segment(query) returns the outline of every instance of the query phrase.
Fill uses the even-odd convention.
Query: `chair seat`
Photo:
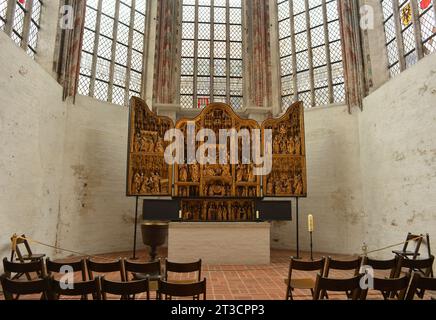
[[[133,279],[136,280],[144,280],[148,279],[150,281],[158,281],[160,278],[161,280],[161,275],[157,274],[158,273],[153,274],[135,273],[133,275]]]
[[[197,283],[197,281],[192,279],[188,279],[186,280],[170,280],[166,281],[169,283],[178,284],[190,284]]]
[[[297,289],[314,289],[316,283],[314,279],[308,278],[303,278],[299,279],[291,279],[291,287]],[[284,281],[287,286],[288,283],[288,279],[285,279]]]
[[[43,254],[34,254],[30,255],[24,255],[22,256],[23,260],[29,261],[30,260],[39,260],[45,257],[47,255]]]
[[[397,255],[408,256],[414,256],[416,254],[418,256],[421,254],[410,251],[394,250],[396,251],[392,251],[393,253]]]

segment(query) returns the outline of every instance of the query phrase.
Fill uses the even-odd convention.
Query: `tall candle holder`
[[[308,229],[310,236],[310,256],[312,262],[313,260],[313,240],[314,222],[313,216],[314,215],[310,214],[308,216]]]

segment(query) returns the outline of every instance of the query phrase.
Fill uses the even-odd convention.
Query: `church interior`
[[[31,299],[186,300],[436,300],[432,243],[436,244],[436,0],[61,0],[0,0],[0,239],[1,277],[0,300]]]

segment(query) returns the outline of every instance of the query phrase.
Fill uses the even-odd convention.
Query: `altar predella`
[[[179,199],[183,215],[182,220],[191,221],[254,221],[254,200],[266,197],[307,197],[307,185],[305,139],[303,103],[298,102],[289,107],[286,113],[278,119],[268,119],[261,124],[256,121],[239,117],[230,106],[222,103],[212,103],[193,119],[183,119],[174,124],[170,118],[158,116],[150,110],[144,101],[134,97],[130,105],[127,186],[127,196],[155,197],[165,196]],[[243,138],[238,139],[237,156],[232,153],[231,144],[226,145],[224,152],[236,156],[237,160],[222,164],[219,159],[212,163],[195,163],[186,158],[182,163],[168,164],[165,158],[165,151],[172,141],[165,141],[165,134],[172,129],[179,129],[184,136],[184,156],[188,155],[188,127],[194,124],[195,134],[204,129],[209,129],[218,136],[221,129],[252,132],[260,129],[263,143],[266,131],[272,132],[271,151],[261,147],[261,157],[267,152],[272,153],[272,170],[265,176],[255,175],[256,164],[248,164],[243,157]],[[217,144],[216,157],[223,153],[223,145]],[[196,150],[202,146],[204,142],[195,141]]]

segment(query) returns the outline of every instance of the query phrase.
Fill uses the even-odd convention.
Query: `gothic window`
[[[243,103],[243,59],[242,0],[183,0],[181,57],[181,108],[195,108],[202,107],[211,102],[227,102],[236,109],[241,108]]]
[[[16,44],[25,50],[30,57],[34,58],[36,53],[38,34],[40,27],[41,8],[43,4],[41,0],[23,0],[19,1],[11,0],[0,0],[0,29],[6,32]]]
[[[146,0],[88,0],[87,3],[79,82],[78,92],[83,95],[87,95],[105,101],[121,105],[128,105],[131,96],[140,96],[142,84],[144,47],[144,35],[146,16]]]
[[[286,109],[294,102],[299,100],[303,101],[306,108],[336,103],[341,103],[345,101],[344,73],[342,59],[342,45],[337,0],[277,0],[278,14],[281,80],[282,108]]]
[[[436,13],[435,0],[382,0],[381,3],[383,11],[387,51],[390,73],[392,77],[398,74],[412,65],[425,56],[430,54],[436,52],[436,22],[435,17]]]

